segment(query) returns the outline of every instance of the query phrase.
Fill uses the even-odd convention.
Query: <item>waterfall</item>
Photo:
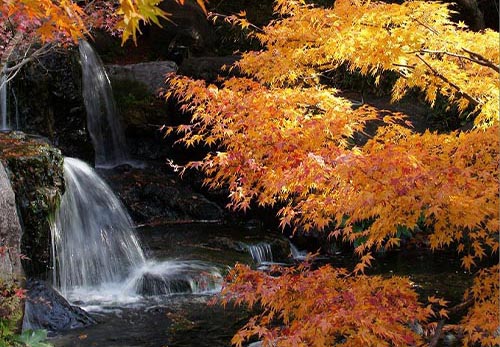
[[[202,262],[170,260],[163,261],[147,260],[132,225],[131,219],[118,199],[107,185],[90,166],[80,160],[72,158],[64,158],[64,174],[66,189],[52,224],[53,283],[69,301],[77,301],[93,308],[105,304],[138,302],[144,297],[182,293],[204,294],[221,290],[222,276],[218,267]]]
[[[100,58],[88,42],[81,40],[79,44],[79,49],[82,68],[83,92],[83,97],[85,106],[87,113],[87,126],[95,151],[95,163],[96,167],[113,167],[127,162],[128,156],[126,143],[123,129],[120,118],[117,112],[110,81],[103,64]]]
[[[8,119],[8,99],[7,101],[8,93],[8,84],[6,75],[2,72],[0,79],[0,104],[1,126],[1,130],[3,131],[10,130]]]
[[[290,242],[289,241],[290,247],[290,249],[292,257],[295,260],[301,261],[306,259],[307,255],[307,251],[300,251],[295,245]]]
[[[134,232],[131,220],[121,203],[108,186],[94,171],[90,166],[79,160],[71,158],[65,158],[64,165],[64,174],[66,185],[66,191],[62,198],[59,210],[56,214],[52,232],[54,251],[54,283],[64,295],[71,289],[77,287],[90,287],[105,283],[118,282],[126,277],[132,268],[141,267],[145,262],[145,257],[138,240]]]
[[[272,263],[273,259],[271,245],[267,243],[260,243],[258,244],[252,245],[248,245],[246,246],[254,261],[257,265],[268,263]]]

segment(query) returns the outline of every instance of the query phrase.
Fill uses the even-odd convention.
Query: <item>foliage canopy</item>
[[[357,301],[370,302],[380,295],[390,302],[393,294],[387,281],[398,281],[399,290],[411,292],[402,279],[384,280],[350,276],[363,271],[372,259],[371,252],[400,245],[398,230],[423,226],[431,249],[454,247],[461,255],[464,268],[471,271],[486,255],[498,254],[499,212],[498,206],[499,94],[499,34],[493,31],[470,32],[463,23],[452,23],[447,5],[428,1],[410,1],[399,4],[352,0],[337,0],[332,8],[318,8],[299,0],[276,0],[276,19],[254,34],[266,49],[244,53],[236,66],[247,77],[234,77],[217,86],[181,77],[172,77],[170,93],[184,102],[184,110],[192,113],[192,123],[176,128],[187,147],[202,142],[215,148],[202,161],[190,163],[188,167],[202,169],[207,175],[206,184],[212,188],[229,186],[232,209],[248,209],[252,200],[263,206],[279,206],[280,225],[308,231],[318,229],[349,242],[356,242],[360,261],[351,275],[327,268],[293,275],[285,269],[282,277],[274,278],[240,266],[234,270],[224,291],[225,298],[264,306],[264,313],[250,322],[232,341],[239,346],[252,335],[259,335],[267,346],[309,346],[316,325],[306,323],[314,319],[328,321],[329,331],[316,346],[343,345],[419,345],[424,338],[411,333],[407,323],[415,319],[423,322],[429,313],[416,303],[417,297],[401,295],[420,308],[403,318],[404,311],[393,312],[392,326],[373,320],[353,319],[354,326],[336,320],[339,308],[334,302],[350,291],[356,291]],[[432,106],[440,94],[457,106],[461,116],[474,123],[471,129],[445,133],[413,131],[405,116],[365,105],[358,107],[320,79],[328,72],[345,64],[353,71],[378,78],[387,70],[398,74],[392,93],[395,102],[414,89],[420,90]],[[465,333],[464,344],[498,345],[498,270],[498,266],[480,271],[468,297],[474,304],[458,329]],[[377,132],[365,141],[358,140],[368,125],[377,124]],[[375,306],[364,308],[366,317],[380,309]],[[370,281],[379,282],[380,290],[369,289]],[[353,227],[359,222],[368,225],[362,232]],[[376,321],[385,327],[386,335],[380,335]],[[243,17],[236,21],[248,28]],[[276,317],[282,322],[276,329]]]

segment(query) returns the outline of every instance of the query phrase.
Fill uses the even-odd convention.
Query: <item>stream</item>
[[[223,274],[236,262],[243,262],[259,266],[252,258],[248,245],[269,244],[274,240],[286,245],[287,241],[278,234],[270,234],[253,227],[233,226],[205,223],[191,223],[189,224],[173,224],[154,227],[144,227],[136,230],[145,251],[146,257],[157,266],[170,264],[173,269],[177,266],[178,292],[161,293],[157,291],[151,296],[149,292],[125,297],[117,295],[121,288],[91,291],[70,294],[69,299],[89,312],[99,323],[85,328],[66,331],[52,337],[50,342],[56,346],[98,346],[115,347],[149,346],[153,347],[170,346],[229,346],[231,337],[245,322],[250,314],[242,308],[222,307],[216,304],[209,304],[215,293],[219,290]],[[182,284],[182,276],[200,277],[198,292]],[[153,263],[146,263],[150,274],[154,268]],[[166,273],[165,268],[158,273]]]
[[[217,290],[214,286],[211,290],[193,293],[188,290],[157,295],[140,295],[133,298],[112,300],[106,293],[87,293],[86,300],[72,301],[87,310],[99,323],[90,327],[62,332],[50,339],[56,347],[82,346],[123,347],[207,347],[230,346],[230,339],[251,315],[245,309],[228,306],[224,309],[220,305],[209,304]],[[265,232],[259,228],[205,223],[190,223],[137,228],[137,234],[145,250],[146,257],[160,264],[167,262],[180,265],[181,272],[189,273],[189,264],[199,264],[199,268],[192,269],[195,273],[199,270],[210,278],[215,273],[218,281],[218,274],[223,275],[236,261],[258,266],[245,245],[269,244],[274,240],[285,241],[280,234]],[[419,250],[406,252],[380,255],[370,272],[390,275],[394,274],[410,276],[417,291],[423,295],[442,295],[456,302],[460,300],[464,289],[473,277],[460,269],[459,260],[445,253],[430,254]],[[332,258],[320,260],[339,266],[350,266],[355,263],[351,255],[340,254]],[[292,259],[282,259],[278,261],[293,263]],[[217,268],[211,275],[206,272]]]

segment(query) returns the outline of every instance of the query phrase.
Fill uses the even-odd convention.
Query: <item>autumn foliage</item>
[[[135,41],[140,24],[159,23],[159,19],[169,17],[157,6],[161,0],[86,0],[80,1],[70,0],[0,0],[0,71],[6,76],[8,81],[14,78],[23,66],[32,61],[37,60],[55,49],[77,43],[81,39],[92,37],[92,30],[101,29],[116,34],[121,34],[124,42],[131,36]]]
[[[345,346],[386,346],[389,342],[396,346],[415,345],[419,338],[411,325],[427,319],[431,312],[431,307],[421,307],[417,302],[417,296],[412,289],[408,279],[396,277],[389,279],[384,279],[378,276],[353,276],[343,269],[337,269],[327,266],[313,271],[306,266],[301,266],[297,269],[281,269],[281,273],[270,276],[260,271],[252,270],[242,265],[237,265],[231,274],[233,281],[223,292],[225,302],[233,299],[237,304],[243,302],[251,306],[259,304],[263,312],[249,321],[231,341],[240,347],[246,339],[254,336],[279,346],[330,346],[336,343]]]
[[[188,167],[202,169],[207,175],[205,183],[210,187],[229,186],[232,209],[247,209],[253,200],[261,206],[278,206],[281,226],[305,231],[322,230],[330,235],[355,244],[361,260],[352,274],[326,267],[315,271],[285,270],[276,278],[239,266],[231,274],[224,295],[237,301],[262,306],[264,313],[250,321],[233,340],[238,346],[251,335],[259,335],[267,346],[328,346],[337,344],[351,346],[420,345],[426,338],[410,332],[407,324],[417,319],[422,324],[430,317],[404,280],[357,277],[370,263],[372,251],[389,249],[399,245],[399,230],[422,227],[431,249],[451,247],[461,254],[463,267],[474,272],[481,260],[498,252],[499,214],[498,203],[499,127],[499,34],[493,31],[471,32],[461,23],[452,23],[448,6],[437,2],[411,1],[399,5],[371,1],[337,0],[332,8],[318,8],[299,0],[277,0],[274,8],[278,18],[254,34],[265,48],[261,51],[244,53],[236,66],[247,77],[234,77],[217,86],[181,77],[172,77],[170,93],[184,102],[184,110],[192,113],[192,123],[176,128],[187,146],[203,143],[214,147],[202,161],[190,163]],[[366,105],[358,107],[321,80],[328,72],[346,65],[350,70],[375,77],[376,82],[388,71],[398,75],[392,91],[393,101],[398,101],[407,93],[420,90],[432,106],[439,94],[458,108],[461,117],[472,124],[471,129],[444,133],[414,131],[405,116]],[[464,335],[463,344],[493,346],[500,344],[498,302],[498,267],[481,270],[466,298],[473,306],[458,328]],[[377,124],[377,131],[366,140],[361,136],[369,125]],[[355,298],[356,306],[343,301],[350,294]],[[392,319],[376,314],[385,309]],[[325,338],[312,341],[313,332]],[[363,230],[353,227],[361,223],[366,226]],[[237,22],[249,27],[241,17]],[[412,306],[411,312],[401,308]]]

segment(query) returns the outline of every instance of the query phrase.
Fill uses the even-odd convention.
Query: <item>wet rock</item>
[[[23,267],[28,276],[44,273],[47,269],[50,262],[50,220],[54,213],[60,197],[64,191],[63,168],[63,158],[59,150],[46,143],[43,139],[30,137],[20,132],[0,133],[0,160],[5,167],[12,184],[12,188],[15,193],[17,207],[21,218],[24,231],[21,242],[21,253],[30,259],[23,260]]]
[[[164,87],[164,83],[166,74],[177,71],[177,66],[175,62],[171,61],[155,61],[153,62],[147,62],[135,64],[123,65],[107,65],[106,68],[109,78],[113,80],[130,81],[134,81],[142,83],[152,94],[157,94],[159,89]]]
[[[145,273],[142,277],[137,287],[137,293],[141,295],[149,296],[162,295],[174,293],[191,293],[191,288],[190,283],[184,278],[164,278],[160,275]]]
[[[225,217],[222,208],[202,195],[193,191],[187,182],[181,181],[176,173],[168,172],[164,164],[159,166],[152,165],[144,169],[126,168],[120,168],[113,170],[103,170],[99,172],[119,196],[135,222],[139,224],[153,224],[167,221],[220,220]]]
[[[271,247],[273,255],[273,258],[278,261],[285,261],[289,259],[291,254],[290,244],[287,239],[283,239],[279,238],[281,239],[274,239],[271,243]]]
[[[206,243],[206,246],[222,250],[233,250],[239,252],[246,252],[245,246],[242,242],[234,240],[228,237],[225,237],[215,236]]]
[[[18,286],[23,274],[21,264],[20,249],[21,245],[22,231],[15,203],[15,196],[11,186],[10,180],[0,160],[0,291],[7,289],[7,293],[12,286]],[[6,325],[7,329],[17,330],[21,328],[22,315],[24,303],[19,300],[12,302],[9,298],[9,294],[3,293],[0,297],[0,316],[3,320],[2,324]],[[7,295],[7,301],[3,296]]]
[[[46,282],[37,280],[29,280],[27,283],[27,296],[23,328],[28,329],[44,329],[53,332],[83,327],[95,324],[95,320],[82,309],[72,305]]]
[[[11,184],[4,167],[0,161],[0,245],[5,248],[0,250],[0,280],[10,280],[18,278],[22,275],[22,271],[20,257],[20,249],[21,245],[22,231],[16,207],[14,191],[12,189]]]
[[[19,117],[20,129],[27,133],[39,134],[48,138],[56,146],[60,149],[65,156],[78,157],[92,162],[94,156],[94,151],[87,130],[86,113],[83,101],[81,86],[81,69],[78,56],[74,49],[64,52],[53,52],[43,57],[39,61],[28,64],[15,79],[12,84],[17,97],[17,106]]]

